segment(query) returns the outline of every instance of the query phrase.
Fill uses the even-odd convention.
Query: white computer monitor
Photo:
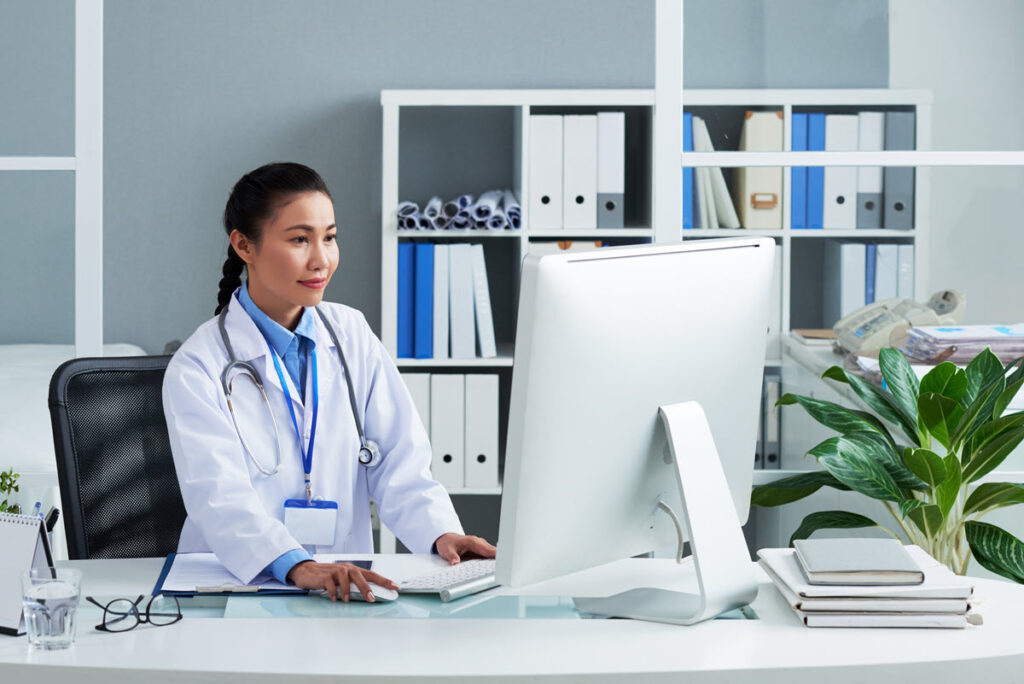
[[[690,241],[668,246],[632,246],[526,257],[522,273],[496,570],[498,582],[515,588],[654,550],[677,538],[670,519],[656,512],[659,496],[679,508],[676,466],[666,460],[665,431],[659,424],[659,407],[695,400],[704,408],[739,522],[747,521],[770,309],[775,240],[738,238]]]

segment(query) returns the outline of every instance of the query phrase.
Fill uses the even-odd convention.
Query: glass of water
[[[74,643],[76,629],[76,617],[80,597],[81,571],[76,569],[43,567],[30,570],[22,574],[22,594],[27,636],[31,647],[47,650],[66,649]]]

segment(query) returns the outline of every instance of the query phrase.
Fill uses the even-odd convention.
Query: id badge
[[[335,545],[335,538],[338,513],[338,502],[322,500],[288,499],[284,505],[284,524],[294,538],[302,545],[310,545],[331,546]]]

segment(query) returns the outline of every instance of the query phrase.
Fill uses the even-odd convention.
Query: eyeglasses
[[[135,628],[141,623],[148,623],[154,626],[166,626],[176,623],[183,618],[177,598],[172,596],[157,595],[150,598],[146,605],[144,612],[140,612],[139,605],[145,597],[141,594],[135,601],[123,598],[113,600],[103,605],[90,596],[85,597],[87,601],[103,609],[103,623],[94,627],[98,630],[108,632],[125,632]]]

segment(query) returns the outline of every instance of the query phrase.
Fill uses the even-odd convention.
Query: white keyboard
[[[474,559],[463,561],[458,564],[410,578],[399,584],[399,593],[438,593],[443,601],[449,601],[497,586],[494,575],[495,559]]]

